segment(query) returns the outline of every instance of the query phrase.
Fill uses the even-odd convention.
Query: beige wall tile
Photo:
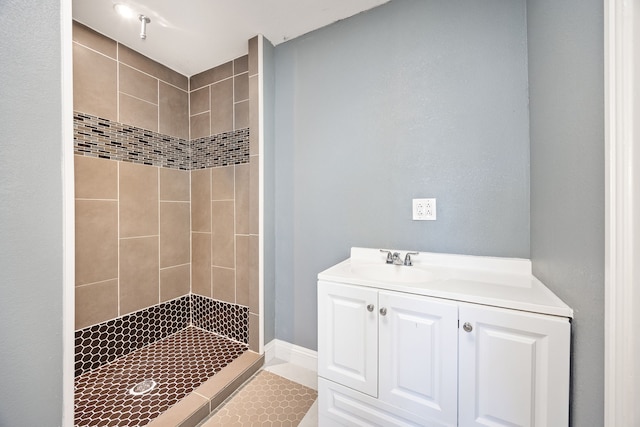
[[[177,87],[183,90],[188,90],[188,78],[165,66],[121,44],[118,44],[118,55],[120,62],[124,63],[130,66],[153,76]]]
[[[212,297],[215,299],[231,303],[235,303],[235,270],[227,268],[212,267]]]
[[[216,83],[211,86],[211,134],[217,134],[233,130],[233,79],[228,79],[220,82]]]
[[[172,267],[160,270],[160,301],[163,302],[167,301],[189,294],[190,290],[190,264]]]
[[[187,202],[160,202],[160,268],[185,264],[189,263],[190,259],[190,204]]]
[[[250,199],[250,164],[235,165],[235,206],[236,234],[249,234],[250,230],[249,225]]]
[[[164,168],[159,168],[160,184],[160,201],[190,201],[190,172],[188,171]]]
[[[203,169],[191,171],[191,201],[192,231],[203,232],[211,232],[211,169]]]
[[[249,316],[249,346],[250,350],[255,352],[259,352],[259,346],[260,338],[259,334],[260,330],[259,325],[259,319],[258,315],[251,313]]]
[[[75,276],[76,285],[91,283],[113,279],[118,277],[118,248],[117,244],[118,234],[118,217],[116,201],[77,200],[75,204],[75,245],[76,249]]]
[[[119,107],[119,122],[131,125],[156,132],[158,131],[158,106],[155,104],[140,100],[120,92],[119,97],[120,102]]]
[[[234,166],[226,166],[224,167],[211,168],[211,200],[234,200]]]
[[[206,112],[190,117],[190,126],[191,138],[192,140],[212,135],[211,134],[210,112]]]
[[[158,105],[158,79],[150,76],[124,64],[120,63],[119,66],[119,91],[154,104]]]
[[[259,168],[259,156],[250,156],[250,185],[249,192],[250,190],[249,201],[250,205],[249,210],[249,226],[251,234],[259,234]]]
[[[234,101],[237,102],[247,100],[249,97],[249,89],[248,84],[249,82],[248,77],[248,73],[243,73],[238,75],[234,76]]]
[[[206,70],[191,77],[190,81],[191,83],[191,90],[195,90],[207,85],[214,83],[227,78],[232,77],[233,73],[233,60],[228,62],[220,65],[208,70]]]
[[[259,154],[259,98],[258,75],[250,77],[249,82],[249,124],[250,132],[249,136],[250,142],[250,154],[255,155]]]
[[[233,64],[234,62],[234,74],[238,74],[249,71],[248,70],[248,55],[245,55],[238,58],[234,59]]]
[[[243,129],[249,127],[250,123],[249,124],[250,119],[249,114],[249,101],[244,101],[234,104],[234,129]]]
[[[192,292],[196,294],[211,297],[211,233],[198,233],[194,232],[192,235]]]
[[[114,59],[116,59],[117,45],[115,41],[73,20],[72,37],[73,41],[97,51]]]
[[[158,237],[144,237],[140,238],[120,239],[120,287],[119,291],[120,305],[120,315],[130,313],[159,303],[159,271],[158,254],[159,248]]]
[[[249,40],[248,45],[248,71],[250,76],[254,75],[258,73],[258,36],[255,36]]]
[[[121,315],[163,301],[184,295],[185,281],[188,293],[190,274],[193,281],[191,288],[194,292],[228,301],[252,306],[253,294],[257,294],[257,262],[250,260],[257,237],[244,235],[251,231],[252,167],[248,165],[224,168],[205,170],[187,172],[78,156],[76,160],[76,197],[81,198],[102,198],[115,200],[118,195],[118,177],[120,181],[120,227],[121,238],[120,281]],[[79,77],[73,86],[80,104],[85,97],[98,105],[76,110],[117,121],[115,110],[119,96],[121,114],[119,121],[188,140],[190,129],[192,139],[232,130],[234,119],[238,128],[250,126],[250,102],[233,103],[257,95],[257,78],[249,79],[250,57],[246,55],[203,73],[191,81],[215,83],[210,101],[209,88],[193,91],[194,98],[189,99],[187,78],[124,46],[120,46],[120,96],[116,86],[117,62],[76,44],[74,48],[74,74]],[[88,247],[91,241],[101,243],[99,250],[105,250],[104,238],[95,234],[109,233],[113,277],[94,279],[87,275],[101,276],[95,260],[82,260],[83,255],[97,257],[95,249],[82,250],[77,265],[84,264],[91,272],[80,271],[77,277],[93,281],[84,283],[118,283],[118,204],[112,200],[104,213],[101,207],[80,206],[80,227],[90,228],[96,225],[112,225],[110,231],[101,231],[99,226],[90,233],[82,231],[76,233],[83,240],[77,247]],[[115,42],[74,23],[74,38],[83,43],[94,45],[93,49],[115,56]],[[209,103],[214,103],[214,115],[203,114],[201,120],[189,121],[189,109],[209,108]],[[86,288],[86,295],[96,294],[98,288]],[[107,65],[94,70],[101,57]],[[189,215],[189,189],[194,194]],[[103,93],[113,85],[111,99]],[[190,233],[189,221],[194,229],[205,233]],[[174,120],[181,110],[185,120]],[[212,290],[213,279],[222,286]],[[159,203],[160,197],[164,200],[185,203]],[[96,86],[87,90],[81,89],[84,84]],[[256,278],[256,292],[252,291],[254,274]],[[235,230],[241,234],[236,242]],[[153,105],[140,99],[158,103]],[[101,83],[105,78],[112,83]]]
[[[234,243],[234,201],[212,201],[212,266],[234,268],[235,265],[234,260],[235,256]]]
[[[261,312],[259,300],[259,236],[255,235],[251,235],[249,238],[249,274],[249,309],[251,313],[259,314]]]
[[[111,120],[117,121],[117,98],[116,61],[80,45],[73,43],[73,76],[74,110],[86,113]]]
[[[75,197],[79,199],[117,199],[118,195],[118,187],[117,163],[116,161],[76,155],[74,159],[75,189]]]
[[[250,240],[249,236],[236,235],[236,303],[245,306],[249,306],[250,302],[249,287],[249,272]]]
[[[168,135],[188,140],[189,138],[189,128],[190,124],[188,111],[189,103],[188,93],[185,91],[160,81],[159,84],[159,132]]]
[[[205,86],[197,90],[192,91],[190,94],[190,114],[193,115],[210,110],[210,99],[209,86]]]
[[[118,317],[118,280],[115,279],[81,286],[75,288],[75,329],[77,330],[88,326],[93,325]]]
[[[140,165],[121,161],[119,165],[120,217],[120,238],[129,237],[158,235],[159,231],[158,226],[158,167]]]

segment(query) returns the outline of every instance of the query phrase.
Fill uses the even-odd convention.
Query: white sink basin
[[[408,292],[413,294],[524,311],[564,317],[573,317],[573,310],[565,304],[531,273],[531,261],[523,259],[490,257],[422,252],[412,258],[413,266],[385,264],[387,254],[376,248],[359,248],[353,247],[349,258],[318,274],[319,281],[370,287],[376,289]],[[391,249],[392,253],[399,252],[402,259],[407,250]]]
[[[356,275],[366,279],[381,281],[392,283],[420,283],[427,282],[434,279],[435,275],[429,271],[410,266],[388,264],[360,263],[351,264],[351,272]]]

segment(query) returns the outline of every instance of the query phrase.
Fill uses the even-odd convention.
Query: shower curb
[[[243,383],[264,365],[264,356],[250,351],[246,351],[232,362],[184,398],[148,424],[147,427],[195,427],[212,412]]]

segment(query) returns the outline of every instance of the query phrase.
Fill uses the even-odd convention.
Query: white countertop
[[[531,273],[531,261],[524,259],[487,257],[422,252],[418,255],[412,256],[413,266],[399,266],[386,264],[386,254],[382,253],[378,249],[352,248],[350,258],[318,274],[318,280],[357,285],[480,304],[572,318],[573,310],[568,306]],[[407,250],[391,250],[400,253],[403,261]]]

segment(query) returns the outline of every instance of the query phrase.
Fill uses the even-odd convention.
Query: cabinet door
[[[387,403],[419,415],[423,418],[432,420],[440,425],[457,425],[457,381],[458,311],[457,304],[431,298],[388,292],[379,292],[379,304],[382,310],[379,320],[379,398]]]
[[[368,288],[323,282],[319,282],[318,288],[318,375],[377,398],[378,364],[377,352],[378,344],[377,324],[378,316],[378,304],[377,291]]]
[[[461,426],[518,426],[555,427],[568,425],[569,395],[569,365],[570,325],[568,319],[559,317],[487,307],[461,304],[460,309],[459,354],[459,421]]]

